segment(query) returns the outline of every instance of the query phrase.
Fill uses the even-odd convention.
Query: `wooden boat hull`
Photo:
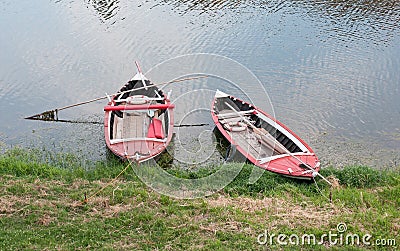
[[[126,160],[128,159],[140,163],[155,157],[164,151],[172,139],[174,122],[173,112],[174,106],[163,92],[157,88],[139,72],[136,76],[120,89],[121,94],[115,95],[105,107],[104,126],[105,141],[111,152],[122,159]]]
[[[235,146],[237,150],[256,166],[275,173],[289,177],[294,178],[310,180],[317,175],[320,169],[320,164],[319,160],[312,149],[298,136],[283,124],[265,112],[250,104],[227,94],[217,91],[212,104],[211,114],[214,122],[217,128],[230,143]]]

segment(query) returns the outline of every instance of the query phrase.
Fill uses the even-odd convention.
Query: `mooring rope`
[[[24,118],[27,119],[40,120],[49,121],[54,121],[58,120],[58,113],[59,111],[78,106],[86,104],[100,100],[108,98],[112,96],[123,94],[129,92],[145,89],[147,87],[138,87],[140,88],[136,88],[120,92],[115,93],[113,94],[100,97],[86,101],[81,102],[73,104],[59,108],[47,111],[27,117]],[[168,84],[181,82],[191,80],[192,80],[209,77],[206,75],[202,75],[200,76],[183,78],[170,81],[156,84],[153,84],[152,87],[155,86],[166,85]]]
[[[314,182],[319,193],[325,198],[332,203],[332,199],[331,190],[330,193],[330,198],[326,197],[320,189],[315,179],[316,178],[312,178]],[[333,187],[331,186],[330,186],[331,188]]]
[[[81,203],[81,205],[85,204],[94,197],[106,188],[116,181],[128,168],[131,164],[132,163],[128,160],[129,163],[128,164],[119,174],[104,186],[95,192],[90,196],[87,198],[86,199],[86,194],[84,199]]]

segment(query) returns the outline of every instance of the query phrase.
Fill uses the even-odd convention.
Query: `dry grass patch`
[[[44,226],[47,226],[55,220],[55,218],[50,216],[51,215],[45,214],[44,215],[40,217],[40,218],[37,222],[37,224]]]
[[[31,198],[29,197],[22,198],[22,197],[11,195],[7,195],[0,197],[0,216],[5,215],[11,215],[17,212],[22,210],[25,206],[30,204]]]
[[[99,196],[95,197],[90,200],[91,210],[89,213],[90,216],[99,216],[103,218],[110,218],[115,217],[122,213],[130,211],[133,207],[132,203],[128,204],[122,204],[110,205],[110,199],[107,197],[102,197]]]
[[[31,196],[21,196],[8,195],[0,197],[0,215],[11,215],[20,212],[25,211],[26,207],[31,206],[41,208],[47,207],[56,209],[56,205],[51,201],[44,199],[39,199],[33,200]]]
[[[327,180],[331,182],[332,186],[331,184],[332,188],[339,189],[341,188],[341,186],[339,182],[339,179],[334,176],[335,175],[331,175],[327,177]]]
[[[135,239],[131,239],[128,237],[129,238],[124,238],[109,245],[103,248],[107,249],[126,250],[140,250],[140,246]]]
[[[80,189],[80,188],[88,186],[91,183],[87,180],[79,179],[75,179],[77,180],[74,180],[72,184],[69,186],[73,189]]]
[[[220,196],[217,198],[207,199],[207,203],[212,207],[226,207],[230,206],[236,209],[239,209],[246,212],[251,212],[261,211],[267,209],[277,202],[275,202],[276,199],[269,198],[257,199],[242,197],[233,198],[224,196]]]
[[[232,219],[231,220],[222,222],[218,222],[204,223],[200,224],[199,227],[202,230],[204,230],[214,234],[214,235],[219,231],[227,232],[242,233],[249,235],[253,234],[254,230],[245,223],[237,221],[236,221]]]
[[[329,205],[325,207],[318,207],[305,202],[299,204],[291,202],[287,200],[279,198],[271,198],[255,199],[243,197],[232,198],[223,196],[219,196],[218,198],[213,198],[207,199],[207,202],[210,207],[228,207],[228,206],[241,211],[248,215],[251,214],[251,218],[257,220],[260,222],[267,222],[270,227],[281,225],[286,225],[290,227],[309,226],[328,226],[329,223],[341,215],[351,214],[352,212],[344,208],[340,208],[334,205]]]

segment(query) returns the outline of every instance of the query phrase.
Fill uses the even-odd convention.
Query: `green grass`
[[[84,163],[74,156],[61,154],[51,155],[38,150],[13,149],[0,157],[0,250],[28,250],[58,249],[65,250],[94,249],[159,250],[264,250],[268,249],[325,250],[326,245],[281,246],[274,242],[273,247],[257,244],[257,237],[266,230],[270,233],[292,235],[314,234],[318,239],[330,232],[337,233],[336,227],[338,223],[346,223],[348,233],[362,235],[371,234],[374,240],[378,238],[395,239],[399,245],[400,174],[398,170],[382,171],[360,166],[348,167],[343,169],[325,168],[320,172],[325,176],[335,176],[339,181],[341,187],[332,189],[321,180],[317,181],[319,190],[314,183],[297,181],[266,172],[253,184],[247,183],[254,167],[245,164],[234,181],[220,191],[209,197],[190,200],[175,199],[155,192],[142,183],[130,167],[114,184],[93,197],[89,197],[117,176],[126,165],[114,158],[98,163]],[[220,168],[200,169],[194,172],[175,169],[167,170],[175,176],[188,179],[206,177]],[[393,246],[385,247],[355,245],[350,246],[334,245],[329,250],[397,249]],[[88,203],[82,203],[86,193]],[[332,204],[327,198],[332,193]]]

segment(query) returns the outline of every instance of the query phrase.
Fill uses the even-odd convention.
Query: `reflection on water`
[[[102,20],[108,20],[114,17],[118,12],[120,8],[119,3],[120,5],[120,0],[85,0],[88,5],[93,7],[100,16]]]
[[[400,1],[396,0],[342,0],[324,1],[312,0],[310,1],[293,1],[293,5],[300,8],[305,13],[317,22],[321,19],[325,19],[329,22],[324,25],[327,32],[332,35],[336,35],[344,38],[359,39],[369,39],[377,43],[382,42],[386,42],[395,35],[393,32],[398,30],[400,26]]]
[[[233,20],[228,21],[233,23],[243,22],[242,18],[234,17],[238,15],[264,18],[270,14],[280,12],[284,15],[305,15],[318,25],[323,27],[325,31],[331,36],[339,36],[345,39],[369,39],[375,42],[385,42],[393,36],[393,32],[399,29],[400,25],[400,1],[396,0],[334,0],[330,1],[308,0],[236,0],[235,1],[227,0],[212,1],[206,0],[164,0],[154,5],[167,4],[174,7],[173,9],[180,14],[192,16],[201,15],[206,15],[213,20],[221,21],[222,17],[228,14]]]
[[[400,1],[354,0],[309,1],[303,0],[219,0],[215,1],[193,0],[159,0],[137,1],[105,0],[63,1],[23,1],[0,1],[1,56],[0,61],[0,145],[46,144],[51,149],[74,149],[77,142],[82,153],[89,144],[91,158],[104,157],[104,145],[101,128],[88,126],[81,130],[75,126],[35,123],[20,119],[25,116],[115,92],[134,74],[134,60],[139,60],[154,82],[168,81],[186,70],[204,71],[215,70],[216,75],[228,75],[237,86],[229,85],[217,78],[171,87],[178,106],[176,120],[194,118],[185,116],[186,109],[196,107],[207,109],[213,90],[220,88],[233,94],[244,94],[244,99],[254,103],[271,112],[307,141],[326,163],[361,163],[381,165],[380,160],[390,164],[399,159],[400,137],[399,85],[400,81]],[[201,58],[173,65],[161,71],[151,71],[152,67],[171,58],[198,52],[216,54],[231,58],[244,65],[260,79],[263,88],[236,72],[235,68],[222,69],[215,61]],[[84,118],[88,115],[102,116],[103,101],[87,106],[79,107],[61,114],[66,119]],[[184,131],[195,136],[197,144],[206,142],[206,135],[196,130]],[[182,96],[197,88],[211,91],[196,95]],[[197,116],[209,123],[209,114],[204,112]],[[186,137],[181,143],[186,146],[192,141]],[[265,93],[264,87],[272,101],[273,110]],[[193,145],[192,158],[197,156]],[[191,107],[184,105],[190,101]]]

